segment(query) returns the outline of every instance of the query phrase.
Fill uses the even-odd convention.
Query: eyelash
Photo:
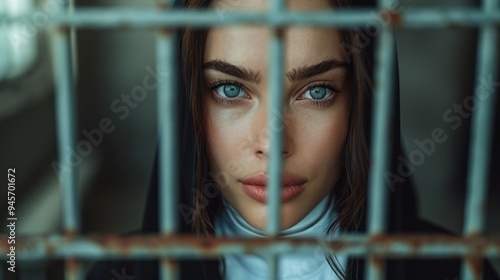
[[[240,83],[236,81],[230,80],[219,79],[210,85],[210,91],[215,101],[221,104],[233,104],[239,101],[237,98],[229,99],[222,98],[217,96],[218,95],[214,93],[214,90],[218,87],[222,85],[234,85],[240,87],[244,89],[244,86]]]
[[[333,83],[329,82],[318,82],[307,86],[306,92],[316,87],[323,87],[328,89],[332,91],[333,92],[331,96],[321,100],[315,101],[316,100],[311,100],[314,104],[315,105],[319,107],[326,107],[333,103],[337,94],[339,94],[341,91],[339,86]]]
[[[319,107],[326,107],[330,105],[334,101],[337,94],[341,92],[339,86],[333,83],[327,82],[319,82],[308,85],[305,91],[306,92],[316,87],[325,87],[333,92],[331,96],[325,99],[316,101],[314,100],[309,100],[315,105]],[[212,92],[218,87],[222,85],[234,85],[240,87],[244,90],[244,86],[240,83],[236,81],[230,80],[219,79],[211,84],[209,88],[215,101],[222,104],[233,104],[239,101],[237,98],[229,99],[222,98],[217,96],[218,95]]]

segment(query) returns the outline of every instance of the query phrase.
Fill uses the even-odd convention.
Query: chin
[[[302,200],[297,199],[292,201],[286,202],[281,204],[280,226],[280,230],[284,230],[289,228],[293,226],[303,219],[312,209],[306,209],[304,204]],[[258,229],[265,231],[267,227],[268,208],[266,204],[259,203],[254,201],[249,201],[249,203],[242,203],[244,206],[237,210],[249,224]]]

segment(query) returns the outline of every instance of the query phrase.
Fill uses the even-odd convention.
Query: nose
[[[291,133],[291,123],[279,112],[274,110],[271,114],[277,117],[277,121],[273,123],[269,127],[268,122],[269,109],[268,106],[261,106],[256,113],[252,126],[252,131],[254,142],[254,154],[260,159],[267,159],[271,148],[270,143],[270,136],[272,132],[279,131],[282,133],[282,153],[284,159],[292,155],[293,151],[293,141]]]

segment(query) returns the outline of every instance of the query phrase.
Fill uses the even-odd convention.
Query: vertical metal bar
[[[78,260],[74,259],[70,259],[65,262],[65,280],[80,280],[84,279],[84,272],[82,266]]]
[[[282,141],[282,132],[284,125],[281,121],[283,98],[283,52],[282,54],[283,46],[280,30],[274,29],[270,43],[270,52],[269,60],[271,64],[269,74],[269,90],[270,102],[268,114],[268,121],[270,141],[269,156],[269,171],[268,194],[268,208],[267,231],[270,236],[275,236],[279,233],[280,227],[280,213],[281,191],[282,155],[283,146]]]
[[[160,230],[162,234],[175,234],[177,230],[177,217],[176,213],[177,205],[177,147],[177,93],[177,84],[175,72],[176,52],[176,39],[171,29],[159,31],[157,42],[157,55],[158,71],[160,76],[159,80],[158,97],[158,129],[160,137],[159,154],[159,179],[160,185],[159,204]],[[160,272],[161,279],[174,280],[179,279],[179,274],[177,261],[169,259],[161,259]],[[174,0],[166,0],[167,8],[172,8]],[[164,7],[161,3],[159,7]]]
[[[78,217],[78,206],[76,193],[77,185],[77,169],[79,162],[73,156],[73,151],[76,150],[76,137],[75,132],[76,118],[75,94],[71,63],[71,48],[68,29],[61,27],[53,35],[54,42],[53,47],[53,58],[56,93],[55,101],[56,105],[58,150],[59,156],[60,169],[59,177],[61,185],[63,212],[63,222],[66,233],[73,234],[79,231],[80,227]]]
[[[374,115],[372,123],[372,138],[371,151],[373,166],[369,178],[369,194],[368,229],[370,234],[380,234],[384,233],[386,226],[386,216],[387,208],[382,206],[387,205],[387,188],[384,178],[384,173],[389,167],[389,161],[388,157],[390,152],[390,115],[392,108],[392,85],[394,40],[393,35],[391,30],[383,30],[381,36],[377,44],[377,68],[375,76],[374,103]]]
[[[472,116],[472,132],[469,150],[470,157],[468,169],[467,190],[465,210],[464,235],[469,236],[473,236],[482,234],[485,222],[485,214],[489,173],[490,154],[490,150],[492,142],[492,131],[494,119],[495,107],[494,109],[496,95],[494,84],[485,84],[497,77],[498,33],[495,26],[491,24],[487,24],[481,28],[480,33],[477,60],[478,78],[476,84],[475,98],[477,111]],[[482,279],[482,264],[481,259],[471,258],[466,258],[462,266],[462,279]],[[483,3],[483,11],[487,13],[498,13],[498,1],[492,0],[485,0]]]
[[[372,166],[369,177],[368,216],[368,234],[372,236],[385,233],[387,218],[387,187],[385,183],[384,174],[390,168],[389,163],[389,159],[391,143],[390,134],[390,115],[392,111],[393,84],[395,43],[393,31],[390,27],[384,27],[377,41],[375,63],[376,61],[375,78],[374,101],[374,106],[372,122],[372,137],[371,150]],[[382,279],[385,277],[385,267],[384,260],[369,255],[367,265],[365,278],[369,280]],[[378,0],[379,8],[384,9],[390,8],[393,0]]]
[[[161,275],[160,279],[163,280],[168,280],[173,279],[171,280],[179,279],[179,272],[178,265],[176,260],[162,259],[161,266]]]
[[[268,110],[268,123],[270,140],[269,159],[269,171],[268,194],[268,208],[267,231],[270,236],[275,236],[279,233],[280,227],[280,213],[281,191],[282,155],[282,132],[284,125],[281,121],[283,101],[283,94],[284,90],[283,80],[284,72],[283,45],[281,29],[275,27],[272,31],[272,36],[270,40],[269,64],[269,90],[270,102]],[[282,0],[271,1],[272,5],[271,10],[273,14],[279,13],[284,9],[284,4]]]
[[[173,35],[169,33],[160,33],[157,42],[157,47],[158,71],[160,74],[160,79],[158,93],[158,120],[160,139],[159,178],[160,176],[160,224],[161,232],[165,234],[175,233],[177,226],[176,204],[177,202],[177,167],[176,157],[177,113],[176,86],[174,65],[176,60],[175,53],[175,39]]]
[[[79,201],[77,195],[77,169],[79,162],[74,159],[72,153],[76,147],[76,107],[71,45],[70,33],[70,29],[66,27],[59,27],[54,34],[53,56],[55,76],[56,94],[57,131],[58,141],[59,162],[64,167],[60,169],[59,179],[61,183],[64,226],[64,230],[68,236],[73,236],[80,230],[79,211]],[[76,280],[83,279],[83,274],[78,260],[68,260],[65,264],[65,271],[66,279]],[[69,9],[69,4],[68,0],[59,2],[62,9]]]
[[[279,269],[278,268],[278,256],[274,255],[269,255],[267,259],[268,269],[268,279],[279,279],[278,274]]]
[[[73,76],[75,81],[77,80],[78,74],[78,66],[77,51],[78,53],[77,46],[77,31],[75,27],[71,27],[70,35],[70,39],[71,45],[73,51],[72,54],[72,58]],[[75,0],[69,0],[69,5],[68,10],[70,14],[73,14],[75,9]]]
[[[283,31],[280,27],[272,29],[272,36],[269,43],[269,93],[270,99],[268,111],[268,130],[270,139],[269,158],[269,168],[268,197],[267,199],[268,207],[267,232],[269,236],[276,236],[279,234],[281,221],[280,220],[281,188],[282,158],[283,152],[283,137],[284,123],[281,122],[282,114],[284,87],[284,64]],[[273,255],[269,255],[268,268],[268,279],[278,279],[278,275],[279,271],[277,263],[277,256]],[[273,16],[280,13],[284,10],[285,5],[283,0],[275,0],[271,2],[270,12]]]

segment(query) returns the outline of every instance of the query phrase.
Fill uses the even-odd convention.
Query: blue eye
[[[245,97],[246,95],[244,91],[241,86],[234,84],[224,84],[217,86],[214,90],[217,94],[225,98]]]
[[[304,99],[320,100],[329,97],[334,93],[334,89],[332,89],[327,86],[311,86],[304,94]]]

